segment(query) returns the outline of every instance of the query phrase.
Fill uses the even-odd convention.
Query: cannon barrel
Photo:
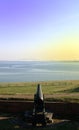
[[[41,86],[42,85],[38,84],[37,89],[37,91],[35,95],[36,95],[37,100],[39,100],[39,99],[43,101],[44,99],[42,91]]]
[[[37,90],[35,95],[34,96],[34,110],[35,112],[39,111],[44,112],[45,110],[44,96],[42,92],[41,85],[39,83],[37,86]]]

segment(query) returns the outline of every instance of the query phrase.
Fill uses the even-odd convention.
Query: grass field
[[[69,81],[53,81],[43,82],[39,82],[41,84],[43,93],[44,93],[45,97],[46,100],[53,101],[60,101],[75,102],[79,102],[79,80],[73,80]],[[38,82],[23,82],[25,83],[0,83],[0,98],[20,98],[29,100],[33,100],[34,95],[36,91]]]

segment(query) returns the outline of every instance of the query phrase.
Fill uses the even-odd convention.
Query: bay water
[[[22,82],[43,81],[60,80],[79,80],[79,62],[78,62],[72,61],[74,62],[68,61],[59,61],[61,62],[57,61],[0,61],[0,82]]]

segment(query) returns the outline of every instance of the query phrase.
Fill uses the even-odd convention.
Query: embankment
[[[63,116],[61,115],[66,116],[74,116],[72,117],[77,116],[79,116],[79,103],[72,103],[58,102],[47,102],[45,103],[46,109],[47,110],[48,110],[52,112],[57,115],[60,115]],[[4,112],[17,113],[26,111],[34,109],[33,108],[33,102],[29,101],[22,101],[18,100],[20,101],[14,100],[0,100],[0,112]]]

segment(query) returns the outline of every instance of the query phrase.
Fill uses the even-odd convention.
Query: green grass
[[[43,93],[44,93],[46,100],[55,101],[60,101],[79,102],[79,80],[72,80],[74,81],[70,80],[72,81],[53,81],[43,82],[39,82],[41,84]],[[26,82],[24,83],[0,83],[0,95],[4,97],[5,97],[5,95],[12,97],[15,96],[13,97],[17,97],[18,94],[18,97],[23,98],[23,94],[27,100],[27,97],[29,100],[29,96],[32,101],[33,99],[33,95],[35,94],[37,87],[38,82]],[[28,97],[27,96],[28,94]]]
[[[50,82],[41,82],[40,84],[42,85],[42,89],[44,94],[51,94],[64,92],[68,93],[69,92],[79,92],[79,81],[54,81]],[[33,83],[33,82],[31,83],[27,83],[27,82],[25,83],[0,83],[0,94],[15,94],[19,93],[24,94],[31,94],[29,93],[33,94],[35,93],[37,84],[39,83],[37,82]]]

